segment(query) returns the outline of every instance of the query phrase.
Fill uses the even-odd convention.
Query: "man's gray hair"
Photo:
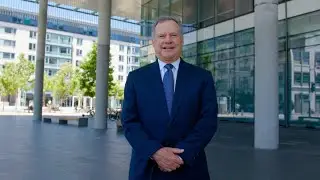
[[[158,18],[154,23],[152,27],[152,36],[154,39],[155,35],[155,29],[158,24],[166,21],[173,21],[179,25],[180,31],[180,35],[183,36],[183,30],[182,26],[181,21],[174,17],[170,16],[162,16]]]

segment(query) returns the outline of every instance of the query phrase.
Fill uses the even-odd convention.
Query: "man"
[[[215,89],[213,79],[210,72],[187,63],[180,58],[183,44],[183,37],[182,30],[178,21],[170,17],[162,17],[153,25],[153,40],[152,42],[155,52],[157,58],[155,62],[129,73],[124,92],[124,100],[122,114],[122,123],[124,130],[125,136],[132,147],[132,153],[129,176],[129,180],[210,180],[204,149],[215,133],[217,129],[217,105]]]

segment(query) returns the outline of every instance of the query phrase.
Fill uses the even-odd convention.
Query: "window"
[[[31,55],[29,55],[28,58],[29,61],[35,61],[35,56]]]
[[[305,73],[304,71],[303,76],[303,84],[309,84],[310,82],[310,73]]]
[[[47,45],[46,48],[46,52],[52,52],[52,46],[51,45]]]
[[[233,48],[234,46],[234,36],[233,34],[229,34],[227,35],[221,36],[216,38],[216,50],[226,49]]]
[[[200,54],[204,54],[212,52],[215,50],[214,47],[215,49],[214,44],[214,39],[208,39],[210,40],[206,40],[198,43],[198,53]]]
[[[54,65],[58,64],[57,63],[57,58],[49,58],[49,64]]]
[[[308,52],[303,52],[302,56],[303,58],[303,64],[308,65],[309,65],[310,57],[310,53]]]
[[[131,54],[131,47],[129,45],[127,48],[127,54]]]
[[[316,66],[320,66],[320,52],[315,52],[315,58]]]
[[[203,28],[212,25],[214,22],[214,14],[215,10],[214,5],[214,1],[212,0],[200,0],[199,3],[199,14],[200,28]]]
[[[127,64],[128,64],[132,63],[132,59],[129,55],[127,58]]]
[[[2,52],[2,58],[5,59],[15,59],[15,54],[14,53]]]
[[[15,28],[11,28],[5,27],[4,29],[5,33],[14,34],[16,34],[16,29]]]
[[[51,38],[50,34],[46,34],[46,38],[49,42]]]
[[[139,58],[137,57],[132,57],[134,58],[134,62],[137,63],[139,63]]]
[[[236,46],[241,46],[251,44],[255,43],[254,42],[254,29],[250,29],[248,30],[237,32],[235,34],[235,42]]]
[[[76,51],[76,55],[78,56],[82,56],[82,50],[78,49]]]
[[[124,62],[124,56],[123,55],[119,55],[119,62]]]
[[[29,37],[33,39],[35,39],[37,35],[37,33],[33,31],[30,31],[29,33]]]
[[[183,46],[183,56],[186,57],[196,56],[197,54],[197,43],[192,43],[194,44],[191,44]]]
[[[29,50],[33,50],[32,51],[36,50],[36,44],[32,43],[29,43]]]
[[[197,1],[193,0],[183,0],[183,13],[182,11],[183,15],[183,24],[190,25],[192,25],[196,23],[197,19],[197,8],[194,7],[197,7]],[[192,30],[191,28],[190,30]]]
[[[294,59],[295,64],[301,64],[302,56],[301,58],[302,53],[301,55],[301,50],[299,49],[293,49],[292,51],[293,57],[293,61]]]
[[[119,51],[122,52],[124,51],[124,46],[122,45],[119,46]]]
[[[217,13],[216,18],[217,16],[217,22],[225,21],[226,20],[231,19],[234,15],[234,0],[217,0],[217,5],[218,5],[217,9]]]
[[[316,85],[318,85],[319,87],[320,83],[320,73],[317,73],[315,76],[315,81]]]
[[[253,6],[254,2],[253,1],[255,0],[235,0],[236,5],[235,3],[236,10],[235,15],[238,16],[248,13],[253,11]]]
[[[294,75],[294,84],[298,85],[299,84],[300,86],[301,82],[301,72],[295,72]]]
[[[77,45],[81,46],[83,43],[83,39],[79,38],[77,38]]]
[[[0,38],[0,44],[1,44],[5,47],[15,47],[15,41],[9,40],[1,40]]]
[[[123,72],[124,68],[123,65],[119,65],[118,68],[119,72]]]
[[[70,48],[60,47],[60,53],[63,54],[71,54],[71,49]],[[82,52],[81,51],[81,53],[82,53]]]
[[[132,47],[132,53],[135,54],[139,54],[140,50],[139,52],[139,47]]]
[[[122,75],[118,75],[118,81],[122,82],[123,80],[123,76]]]
[[[78,60],[76,60],[76,66],[79,67],[80,65],[80,61]]]

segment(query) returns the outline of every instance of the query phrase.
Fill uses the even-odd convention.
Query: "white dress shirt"
[[[172,68],[174,79],[174,91],[175,89],[176,83],[178,71],[180,62],[180,57],[178,60],[173,62],[174,63],[170,63],[173,65],[173,70]],[[159,59],[158,59],[160,71],[161,73],[161,77],[163,81],[163,79],[164,75],[167,70],[164,66],[168,63],[166,63],[164,62]]]

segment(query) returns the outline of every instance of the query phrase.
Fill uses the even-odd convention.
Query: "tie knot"
[[[168,70],[174,69],[172,68],[175,67],[171,64],[166,64],[164,67]]]

